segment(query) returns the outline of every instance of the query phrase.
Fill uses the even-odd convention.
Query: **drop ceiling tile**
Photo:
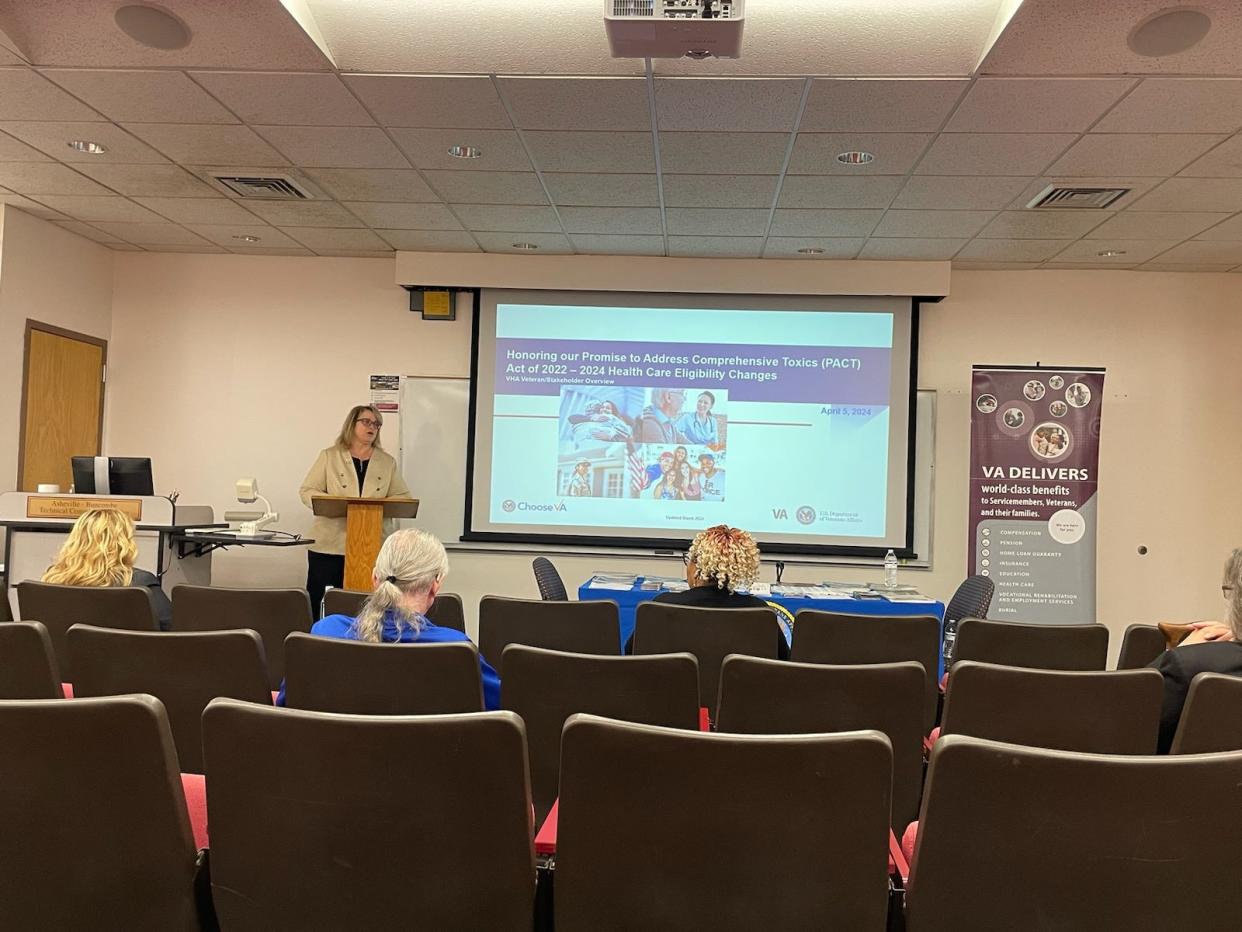
[[[1232,133],[1242,127],[1242,79],[1161,77],[1150,77],[1145,80],[1096,125],[1096,132],[1149,132]]]
[[[284,165],[287,161],[251,129],[245,126],[188,124],[147,124],[126,122],[123,127],[176,162],[184,164],[233,164]]]
[[[284,227],[282,231],[303,245],[315,251],[323,249],[340,250],[384,250],[386,245],[382,239],[370,230],[350,229],[339,229],[316,227]]]
[[[560,132],[526,131],[523,135],[537,168],[542,171],[575,171],[608,173],[655,172],[653,137],[650,132]]]
[[[497,231],[543,233],[560,233],[562,228],[552,207],[532,206],[502,206],[467,204],[457,204],[452,207],[462,224],[470,231]]]
[[[814,81],[800,125],[801,132],[936,132],[970,82],[959,79],[844,79],[818,78]]]
[[[406,202],[421,203],[437,202],[439,198],[427,185],[415,170],[409,169],[360,169],[322,168],[310,170],[306,173],[330,195],[342,201]]]
[[[575,234],[570,237],[575,252],[579,254],[596,255],[639,255],[664,256],[664,242],[662,236],[644,235],[619,235]]]
[[[766,233],[770,212],[768,208],[745,209],[739,208],[712,209],[707,208],[667,208],[665,212],[669,235],[684,236],[762,236]]]
[[[1224,142],[1193,162],[1180,172],[1180,176],[1201,177],[1242,177],[1242,134],[1238,134]]]
[[[659,131],[770,132],[788,132],[793,131],[804,83],[801,79],[737,78],[658,78],[653,81]]]
[[[55,221],[56,225],[72,233],[100,243],[109,244],[121,242],[118,238],[95,228],[85,223],[77,221]]]
[[[160,222],[164,218],[126,198],[118,196],[40,195],[37,199],[47,207],[60,213],[85,222],[107,221],[114,222]]]
[[[235,116],[181,71],[156,71],[42,68],[41,73],[112,120],[119,122],[231,123],[239,122]]]
[[[1127,77],[1097,78],[1034,78],[980,77],[970,89],[946,126],[948,132],[1035,132],[1043,133],[1084,132],[1136,83],[1136,79]]]
[[[1237,262],[1217,263],[1194,263],[1164,262],[1159,258],[1138,266],[1139,271],[1193,272],[1209,272],[1216,273],[1232,271]]]
[[[98,229],[131,243],[144,246],[185,245],[203,245],[205,240],[188,230],[175,224],[158,222],[146,223],[112,223],[102,222],[95,225]]]
[[[660,209],[652,207],[618,208],[598,207],[560,207],[559,212],[565,231],[570,234],[662,234]]]
[[[934,137],[930,134],[901,134],[897,133],[877,134],[823,134],[802,132],[798,134],[788,172],[794,175],[906,175]],[[862,165],[853,165],[840,163],[835,156],[846,151],[863,151],[875,156],[875,161]]]
[[[1004,207],[1030,183],[1031,179],[1015,177],[962,177],[916,176],[908,179],[898,195],[892,202],[892,207],[904,209],[986,209],[995,210]]]
[[[409,163],[383,130],[373,127],[278,126],[263,125],[254,128],[293,163],[305,167],[393,169],[409,168]]]
[[[494,253],[531,254],[532,251],[515,248],[517,243],[528,243],[539,247],[533,253],[538,255],[555,254],[569,254],[573,251],[569,241],[564,235],[547,233],[479,233],[475,237],[485,252]]]
[[[990,134],[945,134],[937,137],[916,169],[916,173],[922,175],[1031,175],[1041,173],[1068,146],[1076,140],[1073,134],[994,133]]]
[[[774,199],[778,175],[695,175],[667,174],[663,179],[665,205],[671,207],[720,207],[749,208],[770,207]]]
[[[1216,240],[1220,239],[1242,241],[1242,214],[1233,217],[1198,234],[1197,239],[1202,240]]]
[[[1027,205],[1040,196],[1050,187],[1100,187],[1129,189],[1127,193],[1102,210],[1108,213],[1113,213],[1129,207],[1156,185],[1159,179],[1149,177],[1145,178],[1111,176],[1091,177],[1048,176],[1029,181],[1025,188],[1007,205],[1009,209],[1016,210],[1027,209]]]
[[[766,242],[763,253],[763,258],[804,259],[854,259],[866,240],[860,238],[785,237],[769,237]],[[814,254],[800,253],[799,249],[817,249],[823,251]]]
[[[1242,210],[1242,178],[1222,179],[1179,178],[1166,179],[1135,203],[1133,209],[1140,211],[1219,211],[1234,212]],[[0,185],[11,186],[6,183],[0,174]]]
[[[40,163],[10,162],[0,164],[0,186],[22,195],[105,195],[113,193],[70,168],[57,163]]]
[[[31,162],[50,161],[49,157],[43,153],[8,135],[0,134],[0,161],[26,161]]]
[[[1116,214],[1086,235],[1092,239],[1137,239],[1176,240],[1185,239],[1199,234],[1228,217],[1226,213],[1128,211],[1123,211]]]
[[[481,76],[355,74],[341,76],[382,125],[405,127],[510,128],[510,123],[490,78]]]
[[[190,72],[192,78],[246,122],[253,124],[278,124],[312,126],[374,126],[374,121],[337,75],[305,73],[207,72]]]
[[[1163,253],[1176,244],[1177,240],[1124,240],[1120,239],[1104,240],[1084,240],[1069,245],[1054,257],[1058,263],[1071,262],[1105,266],[1127,264],[1131,265],[1145,262]],[[1102,251],[1114,251],[1122,253],[1116,256],[1099,256]]]
[[[557,205],[632,207],[659,206],[659,199],[656,176],[652,174],[621,174],[605,173],[545,172],[542,177],[552,199]],[[669,179],[665,178],[666,201],[668,196]]]
[[[169,161],[162,155],[113,124],[96,122],[82,123],[8,121],[0,124],[0,129],[37,148],[60,161],[96,164],[105,163],[164,163]],[[76,139],[100,143],[108,150],[94,155],[73,150],[68,144]]]
[[[1048,170],[1052,173],[1065,176],[1093,176],[1121,175],[1166,177],[1175,173],[1222,140],[1223,136],[1176,134],[1091,134],[1081,138]]]
[[[974,239],[963,247],[956,256],[956,260],[970,261],[1011,262],[1041,262],[1051,257],[1063,249],[1067,244],[1066,240],[1006,239]]]
[[[854,237],[866,237],[871,233],[883,214],[883,210],[817,210],[777,209],[774,214],[770,235],[776,237],[821,236],[831,238]]]
[[[254,247],[262,249],[277,248],[300,248],[298,243],[282,232],[254,218],[253,222],[238,224],[190,224],[189,229],[209,241],[232,250]],[[247,236],[258,237],[259,242],[251,244],[246,243],[243,238]]]
[[[269,256],[285,256],[306,257],[314,255],[309,249],[294,246],[288,248],[259,246],[255,247],[239,246],[228,246],[228,252],[240,255]]]
[[[723,134],[691,132],[660,132],[661,168],[664,173],[697,174],[778,174],[783,166],[790,136],[783,133],[757,133]]]
[[[194,245],[174,245],[164,244],[156,246],[150,246],[147,250],[162,253],[216,254],[227,254],[228,250],[218,246],[208,244]]]
[[[492,171],[531,171],[533,166],[517,133],[510,130],[480,130],[395,128],[390,131],[392,137],[417,168],[428,169]],[[449,154],[450,147],[458,144],[475,146],[481,150],[481,156],[473,159],[456,158]]]
[[[519,128],[526,130],[586,130],[651,131],[651,119],[646,80],[641,78],[533,77],[498,77],[497,82]]]
[[[484,172],[428,170],[422,174],[426,180],[445,202],[487,204],[520,204],[543,205],[549,203],[536,174],[532,172]]]
[[[354,228],[365,226],[355,216],[337,203],[329,201],[295,202],[280,202],[254,199],[242,202],[250,211],[275,226],[303,227]]]
[[[409,251],[454,252],[480,252],[479,248],[473,237],[467,232],[435,232],[396,230],[377,230],[379,234],[395,249]]]
[[[866,242],[858,256],[859,259],[930,260],[949,260],[969,241],[964,238],[871,238]]]
[[[394,251],[390,248],[385,248],[381,250],[342,250],[330,249],[318,250],[317,255],[327,257],[370,258],[376,258],[391,259],[394,255]]]
[[[219,192],[178,166],[162,164],[158,165],[76,165],[77,170],[120,193],[129,196],[216,198],[220,196]],[[95,193],[110,193],[100,187]]]
[[[344,206],[372,228],[431,230],[461,230],[462,226],[446,206],[439,204],[344,202]]]
[[[968,238],[976,234],[992,218],[992,213],[987,211],[935,211],[893,210],[889,209],[871,235],[875,237],[944,238]]]
[[[1136,268],[1139,263],[1127,261],[1121,261],[1105,263],[1102,259],[1093,263],[1085,261],[1050,261],[1042,265],[1041,269],[1052,270],[1067,270],[1116,271],[1130,270]]]
[[[1021,262],[998,262],[976,261],[965,261],[954,259],[951,266],[955,270],[973,270],[988,271],[1011,270],[1032,270],[1040,267],[1040,263],[1034,262],[1025,263]]]
[[[668,255],[676,257],[747,258],[758,258],[764,241],[761,237],[683,236],[670,236]]]
[[[985,238],[1016,239],[1076,239],[1114,214],[1110,212],[1065,210],[1016,210],[999,213],[977,236]]]
[[[1191,263],[1235,265],[1242,262],[1242,240],[1228,241],[1224,240],[1210,241],[1197,240],[1182,243],[1158,255],[1158,261],[1162,263]]]
[[[15,120],[95,121],[103,119],[100,115],[36,72],[26,68],[0,68],[0,120]]]
[[[887,208],[902,186],[903,179],[895,176],[880,176],[860,178],[847,178],[835,176],[790,176],[785,176],[778,205],[783,208]]]
[[[212,224],[216,225],[231,224],[248,224],[254,221],[253,215],[233,199],[222,197],[212,198],[156,197],[141,197],[135,198],[139,203],[167,219],[181,224]]]

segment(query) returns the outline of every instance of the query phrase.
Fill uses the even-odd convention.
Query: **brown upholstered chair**
[[[202,712],[213,698],[226,697],[270,706],[272,701],[263,654],[263,645],[257,633],[251,630],[204,632],[134,632],[75,625],[67,632],[67,645],[75,670],[74,693],[75,698],[145,692],[156,697],[164,704],[182,772],[203,773],[201,726]]]
[[[887,738],[876,731],[786,736],[721,735],[619,722],[578,714],[567,721],[563,734],[554,921],[559,932],[601,929],[710,929],[716,932],[763,929],[817,929],[884,930],[886,914],[891,752]]]
[[[1171,754],[1190,754],[1242,750],[1242,678],[1214,673],[1199,673],[1192,681],[1170,750]]]
[[[502,706],[520,715],[525,723],[529,752],[532,790],[537,822],[542,822],[558,793],[561,732],[565,721],[574,713],[585,712],[625,721],[690,729],[698,728],[699,716],[698,668],[694,657],[687,653],[633,657],[611,657],[555,651],[512,644],[504,650],[505,674],[502,683]]]
[[[342,929],[531,930],[535,875],[530,798],[522,721],[510,711],[440,716],[354,716],[261,707],[219,699],[204,712],[204,746],[208,770],[207,797],[210,816],[213,897],[223,929]]]
[[[954,663],[948,686],[940,734],[955,734],[1038,747],[1103,754],[1155,754],[1164,686],[1161,675],[1155,670],[1103,671],[1067,671],[1034,669],[961,661]]]
[[[290,633],[296,631],[308,632],[312,623],[310,598],[304,589],[241,589],[201,586],[178,585],[173,588],[172,597],[173,614],[172,629],[179,632],[251,629],[258,632],[263,641],[271,689],[278,689],[284,677],[284,639]]]
[[[465,622],[464,607],[461,597],[455,593],[440,592],[427,614],[428,619],[438,626],[453,628],[465,633]],[[343,589],[331,589],[326,592],[324,598],[324,615],[341,614],[356,617],[360,613],[362,605],[370,593]]]
[[[714,718],[718,696],[721,664],[728,655],[735,654],[776,659],[779,628],[771,610],[766,608],[702,608],[648,601],[640,603],[637,609],[633,643],[633,654],[664,654],[684,651],[693,654],[698,661],[700,705],[708,708]]]
[[[341,614],[356,618],[360,612],[363,604],[371,593],[362,591],[334,588],[326,591],[323,600],[323,616]]]
[[[730,655],[722,666],[716,727],[719,732],[758,734],[789,734],[833,732],[874,729],[887,735],[893,750],[893,784],[892,823],[898,834],[917,816],[923,776],[923,718],[926,676],[921,664],[911,661],[902,663],[840,666],[776,661]]]
[[[958,661],[975,661],[994,664],[1053,670],[1103,671],[1106,666],[1109,635],[1107,627],[1098,624],[1078,625],[1050,625],[995,621],[970,618],[962,621],[958,629],[954,655],[954,670]]]
[[[806,663],[857,665],[914,661],[920,663],[926,672],[924,691],[924,729],[929,731],[934,724],[938,697],[937,675],[941,645],[941,622],[936,616],[881,616],[840,613],[804,609],[797,613],[791,649],[791,661]]]
[[[575,602],[513,599],[494,596],[483,596],[479,608],[479,651],[504,679],[502,666],[504,648],[511,643],[572,652],[616,656],[620,654],[620,629],[617,603],[610,601]]]
[[[99,699],[0,702],[0,865],[0,929],[96,929],[161,932],[198,930],[194,891],[196,854],[173,742],[161,702],[149,696],[122,696]]]
[[[1131,624],[1125,629],[1117,665],[1118,670],[1138,669],[1146,666],[1163,654],[1167,647],[1165,635],[1155,625]]]
[[[948,735],[933,750],[907,899],[906,919],[909,932],[973,929],[1236,929],[1235,852],[1242,829],[1242,752],[1187,756],[1127,756],[1084,754],[1026,747]]]
[[[158,629],[158,623],[149,594],[142,587],[80,587],[29,581],[17,583],[19,609],[23,620],[37,620],[46,625],[61,676],[70,683],[74,679],[65,644],[65,634],[74,623],[127,630],[154,631]]]
[[[286,642],[286,707],[314,711],[377,715],[403,715],[478,712],[484,710],[478,653],[470,642],[380,644],[315,636],[296,632],[289,635]]]
[[[0,699],[63,699],[63,693],[55,657],[46,627],[38,621],[18,622],[0,622]]]

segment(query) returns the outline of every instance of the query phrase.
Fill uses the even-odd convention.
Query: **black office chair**
[[[944,619],[947,624],[949,621],[958,622],[965,618],[973,618],[986,619],[995,588],[993,581],[988,577],[975,575],[966,578],[959,586],[947,605]]]
[[[532,563],[534,573],[539,590],[541,598],[548,601],[568,601],[568,595],[562,579],[551,561],[543,557],[536,557]]]

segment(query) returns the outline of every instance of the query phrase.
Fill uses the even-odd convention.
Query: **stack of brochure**
[[[594,589],[615,590],[619,591],[630,590],[638,580],[638,576],[631,574],[605,574],[595,574],[590,583],[590,588]]]

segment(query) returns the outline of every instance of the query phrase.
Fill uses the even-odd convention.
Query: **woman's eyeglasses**
[[[687,552],[683,553],[683,564],[688,566],[691,561],[691,556],[688,550]]]
[[[1234,590],[1234,586],[1230,585],[1222,585],[1221,589],[1223,597],[1227,599],[1231,598],[1231,594]]]
[[[379,421],[368,418],[359,418],[356,422],[368,427],[373,428],[378,430],[382,425],[382,421]]]

